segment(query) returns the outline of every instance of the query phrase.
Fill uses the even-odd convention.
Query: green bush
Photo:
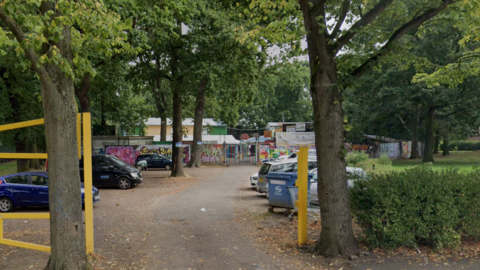
[[[352,165],[355,166],[360,162],[365,161],[369,159],[369,155],[366,153],[359,151],[353,151],[348,153],[347,152],[346,159],[345,157],[347,163]]]
[[[392,160],[387,156],[389,155],[382,154],[384,155],[380,155],[377,159],[376,162],[381,165],[391,166],[392,164]]]
[[[368,181],[357,181],[354,187],[350,190],[352,201],[352,213],[362,228],[365,242],[373,246],[392,248],[403,246],[415,247],[419,245],[425,245],[437,248],[455,246],[460,243],[461,236],[476,238],[480,238],[480,211],[478,206],[480,202],[480,172],[476,171],[468,174],[462,174],[452,169],[441,172],[435,172],[427,166],[421,166],[402,172],[392,172],[388,174],[371,175]]]
[[[449,150],[452,151],[471,151],[480,150],[480,142],[476,141],[455,141],[449,143]],[[443,142],[440,146],[440,147],[443,151]]]

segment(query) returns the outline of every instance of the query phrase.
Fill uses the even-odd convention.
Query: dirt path
[[[353,262],[343,259],[328,259],[312,256],[308,248],[313,246],[319,235],[320,224],[309,223],[309,242],[306,248],[299,248],[296,243],[296,221],[290,222],[281,208],[273,213],[268,213],[268,203],[264,195],[256,193],[249,185],[248,177],[259,169],[255,166],[239,166],[235,167],[205,167],[198,169],[184,168],[189,177],[179,178],[169,178],[170,171],[161,170],[144,172],[144,182],[132,190],[102,189],[100,202],[94,206],[95,254],[93,261],[96,270],[110,269],[236,269],[355,269],[359,270],[408,269],[480,269],[479,265],[476,261],[462,260],[456,262],[449,260],[433,262],[425,259],[429,255],[399,257],[373,254]],[[47,220],[5,220],[5,238],[31,242],[45,245],[49,245],[49,224]],[[49,254],[35,251],[0,245],[0,269],[43,269],[47,262]],[[49,209],[19,209],[15,212],[41,212]]]

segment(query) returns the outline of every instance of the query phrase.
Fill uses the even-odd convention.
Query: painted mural
[[[172,158],[172,145],[145,145],[143,146],[138,146],[136,150],[135,151],[135,159],[138,155],[143,154],[152,153],[156,153],[166,157],[170,159]],[[190,150],[190,145],[183,145],[183,161],[185,164],[189,162],[191,157]]]
[[[259,159],[261,160],[265,159],[278,158],[282,156],[288,156],[293,153],[297,152],[299,149],[299,147],[280,147],[274,148],[266,145],[262,145],[260,148],[260,154]]]
[[[113,155],[128,164],[134,165],[136,156],[135,153],[134,148],[130,146],[110,146],[106,148],[105,154],[109,155]]]
[[[401,156],[400,153],[400,147],[399,143],[382,143],[378,146],[380,146],[380,155],[388,155],[389,158],[398,158]]]
[[[224,158],[223,151],[223,146],[221,145],[202,145],[202,147],[201,158],[202,162],[211,163],[222,163]]]

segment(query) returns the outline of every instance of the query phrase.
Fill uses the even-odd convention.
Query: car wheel
[[[118,187],[121,189],[129,189],[131,186],[131,182],[128,178],[124,177],[121,177],[118,181]]]
[[[166,165],[165,166],[166,171],[167,170],[171,170],[171,166],[168,164]]]
[[[8,212],[12,210],[13,209],[13,205],[12,201],[8,198],[7,197],[4,197],[0,198],[0,212]]]

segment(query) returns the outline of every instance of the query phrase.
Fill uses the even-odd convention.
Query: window
[[[24,175],[20,176],[16,176],[12,177],[6,179],[6,182],[12,184],[28,184],[28,175]]]
[[[268,174],[269,170],[271,166],[270,164],[263,164],[259,171],[259,174],[265,175]]]
[[[110,166],[111,165],[109,161],[103,157],[99,157],[98,160],[98,165],[99,167],[103,167]]]
[[[317,162],[308,162],[308,170],[311,170],[317,168]]]
[[[151,159],[151,156],[149,155],[143,155],[145,156],[140,156],[140,158],[147,160]]]
[[[48,186],[48,179],[46,177],[42,176],[32,176],[32,184],[35,185],[44,186]]]

